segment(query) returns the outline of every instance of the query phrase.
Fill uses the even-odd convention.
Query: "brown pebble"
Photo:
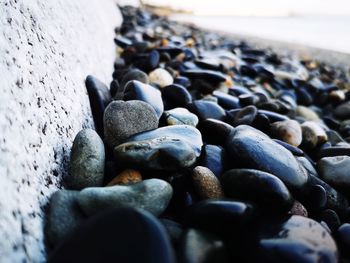
[[[223,197],[223,193],[221,185],[219,181],[212,171],[209,169],[205,167],[201,166],[198,166],[194,168],[192,176],[193,182],[196,192],[200,197],[202,199],[216,199],[221,198]]]
[[[308,217],[308,213],[306,209],[300,202],[296,201],[294,201],[294,203],[290,211],[289,210],[289,214],[293,215],[297,215],[301,216]]]
[[[285,120],[287,121],[282,121],[276,122],[271,125],[272,132],[276,135],[277,138],[282,140],[292,145],[297,147],[301,144],[302,140],[302,130],[300,125],[297,121],[293,120]]]
[[[120,185],[128,185],[136,183],[142,181],[142,177],[140,172],[136,170],[131,169],[127,169],[123,171],[111,180],[107,185],[107,186]]]

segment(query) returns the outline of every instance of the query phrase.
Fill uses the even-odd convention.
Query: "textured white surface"
[[[44,211],[49,197],[60,185],[62,174],[66,172],[67,160],[74,136],[84,127],[93,127],[89,103],[84,83],[85,76],[91,73],[109,85],[115,56],[115,47],[113,42],[114,28],[121,23],[121,16],[113,0],[40,0],[0,0],[0,262],[45,262],[45,252],[43,230]]]

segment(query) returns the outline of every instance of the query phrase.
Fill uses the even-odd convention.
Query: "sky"
[[[240,15],[244,16],[248,15],[259,16],[282,16],[292,14],[304,14],[349,15],[350,17],[350,0],[144,0],[144,2],[160,5],[168,5],[177,8],[188,9],[199,15]]]

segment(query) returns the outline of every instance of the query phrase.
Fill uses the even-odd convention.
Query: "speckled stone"
[[[160,68],[158,68],[149,73],[149,77],[150,83],[154,83],[158,85],[162,88],[169,85],[173,84],[173,78],[167,70]]]
[[[126,169],[119,174],[108,183],[107,186],[120,185],[128,185],[136,183],[142,181],[142,177],[140,172],[136,170],[130,169]]]
[[[306,208],[298,201],[295,200],[291,209],[288,214],[301,216],[308,217],[308,212]]]
[[[104,115],[104,125],[105,139],[108,145],[113,148],[124,141],[129,137],[137,133],[154,129],[158,128],[158,118],[156,113],[152,106],[145,102],[141,101],[132,100],[127,102],[121,101],[112,101],[106,109]]]
[[[195,127],[196,127],[199,121],[197,116],[186,109],[184,108],[175,108],[168,111],[165,111],[164,114],[166,121],[168,125],[189,125]]]
[[[67,186],[72,189],[82,189],[86,187],[101,186],[103,182],[104,173],[105,157],[105,151],[103,142],[99,136],[94,130],[90,129],[86,129],[79,132],[75,138],[71,152],[70,163],[70,173],[65,179]]]
[[[218,199],[223,197],[223,193],[220,182],[219,181],[212,171],[205,167],[201,166],[198,166],[193,169],[192,178],[193,184],[196,191],[200,198],[205,200],[208,199]]]
[[[287,121],[275,122],[271,125],[272,132],[277,138],[290,144],[297,147],[301,144],[302,140],[302,132],[300,124],[297,121],[293,120],[285,120]]]
[[[104,210],[120,207],[132,207],[144,209],[157,216],[165,210],[172,196],[173,191],[170,184],[160,179],[149,179],[127,186],[119,185],[104,187],[93,187],[82,190],[77,197],[77,201],[80,207],[86,215],[90,216],[98,213]]]

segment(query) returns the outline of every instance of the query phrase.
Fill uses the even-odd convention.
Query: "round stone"
[[[184,108],[174,108],[174,109],[167,111],[163,112],[166,119],[167,124],[170,125],[189,125],[195,127],[197,126],[198,122],[199,121],[197,116],[186,109]]]
[[[296,114],[301,117],[302,117],[306,120],[311,121],[317,121],[319,120],[319,116],[311,109],[307,107],[303,106],[299,105],[301,106],[297,106],[296,110]]]
[[[301,144],[302,140],[302,132],[300,124],[297,121],[293,120],[285,120],[287,121],[275,122],[271,125],[271,127],[272,133],[279,139],[292,145],[297,147]]]
[[[129,137],[137,133],[154,129],[158,128],[158,117],[153,107],[146,102],[133,100],[128,102],[120,101],[112,101],[106,109],[104,115],[104,125],[105,139],[108,145],[113,148],[124,141]]]
[[[136,80],[143,83],[148,84],[149,82],[149,81],[148,77],[146,73],[138,69],[132,69],[126,73],[123,77],[120,83],[121,88],[124,90],[127,83],[132,80]]]
[[[158,68],[149,73],[149,77],[150,83],[153,83],[158,85],[162,88],[169,85],[173,84],[173,78],[167,70],[160,68]]]
[[[328,139],[328,137],[326,133],[322,127],[315,122],[311,121],[307,121],[301,124],[302,131],[302,142],[305,147],[312,148],[314,148],[319,145],[326,142]]]
[[[99,136],[94,130],[88,129],[84,129],[77,134],[74,140],[71,152],[70,158],[69,175],[65,177],[65,181],[68,187],[72,189],[82,189],[86,187],[97,186],[101,186],[103,182],[104,175],[105,157],[105,151],[103,142]]]
[[[198,194],[200,198],[205,200],[208,199],[216,199],[223,198],[223,193],[220,182],[219,181],[212,171],[205,167],[201,166],[198,166],[193,169],[192,177],[192,181],[197,194]]]

